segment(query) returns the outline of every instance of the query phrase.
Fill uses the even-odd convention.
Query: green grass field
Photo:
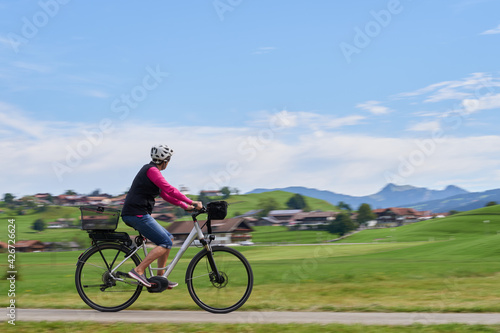
[[[273,227],[258,229],[255,237],[261,237],[262,242],[277,241],[314,243],[310,245],[237,247],[250,260],[255,276],[254,292],[242,310],[311,311],[362,311],[379,312],[383,311],[410,312],[500,312],[500,206],[493,206],[440,219],[431,220],[391,229],[366,230],[355,234],[340,242],[324,244],[321,233],[313,232],[303,235]],[[74,269],[79,252],[59,252],[55,253],[16,253],[16,264],[19,272],[16,284],[16,301],[19,307],[87,308],[76,292],[74,285]],[[144,293],[130,309],[176,309],[197,310],[184,285],[184,273],[190,259],[199,249],[192,248],[174,271],[172,279],[181,283],[176,289],[159,294]],[[260,325],[215,325],[218,331],[245,331],[250,332],[297,331],[391,332],[402,331],[403,327],[348,325]],[[403,328],[408,332],[498,332],[500,326],[463,325],[414,325]],[[173,330],[204,332],[204,328],[199,325],[171,325]],[[56,331],[66,323],[46,323],[38,326],[40,331]],[[7,254],[0,254],[0,272],[7,271]],[[105,331],[120,332],[120,324],[101,327]],[[0,281],[0,292],[6,296],[8,285],[3,277]],[[15,329],[29,331],[33,327],[31,323],[20,323]],[[161,330],[161,325],[152,325],[150,331]],[[6,306],[9,299],[1,298],[0,306]],[[13,329],[3,324],[2,329]],[[21,217],[19,223],[26,223]]]
[[[325,243],[316,245],[239,247],[252,264],[255,276],[255,287],[252,296],[242,310],[359,311],[377,311],[500,312],[500,236],[497,232],[500,228],[500,207],[490,208],[442,219],[432,220],[394,229],[368,230],[356,234],[340,243]],[[53,307],[86,308],[75,291],[73,277],[78,252],[61,252],[57,253],[18,253],[15,262],[21,268],[16,293],[19,304],[25,307]],[[197,309],[188,294],[183,282],[184,272],[190,259],[198,249],[194,248],[189,251],[174,272],[172,279],[182,283],[179,288],[160,294],[144,293],[132,307],[136,309]],[[5,272],[7,259],[4,253],[0,258]],[[485,227],[484,219],[490,221]]]
[[[337,236],[326,231],[306,230],[301,230],[289,232],[287,227],[281,226],[256,226],[252,235],[252,239],[254,243],[275,244],[311,244],[320,243],[337,238]]]

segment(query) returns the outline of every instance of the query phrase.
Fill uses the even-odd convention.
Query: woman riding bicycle
[[[159,195],[166,201],[172,204],[180,207],[186,210],[201,209],[202,203],[188,198],[165,180],[160,171],[165,170],[170,160],[173,153],[172,149],[165,145],[156,145],[151,148],[151,155],[152,161],[142,167],[134,179],[130,189],[125,200],[121,215],[124,222],[131,227],[137,230],[145,237],[157,245],[157,247],[150,251],[141,263],[134,269],[129,272],[128,275],[147,287],[151,287],[151,283],[146,278],[144,274],[145,269],[154,261],[158,258],[158,268],[162,268],[166,267],[166,263],[172,246],[172,235],[151,216],[155,202],[155,198]],[[176,287],[179,283],[168,281],[168,289]],[[157,275],[163,275],[162,271],[159,269]]]

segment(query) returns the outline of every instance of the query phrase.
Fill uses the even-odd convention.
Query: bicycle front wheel
[[[105,312],[113,312],[122,310],[130,306],[139,296],[142,290],[142,286],[137,283],[138,282],[128,276],[128,272],[140,263],[140,259],[135,253],[129,260],[124,261],[130,251],[130,249],[120,244],[114,243],[100,244],[99,247],[93,247],[79,258],[75,275],[75,282],[77,290],[80,296],[85,303],[94,309]]]
[[[221,278],[217,279],[216,273],[212,268],[209,258],[210,254],[206,249],[201,251],[193,258],[188,267],[186,274],[186,283],[190,294],[195,303],[203,309],[213,313],[227,313],[235,310],[242,306],[248,299],[251,293],[253,286],[253,274],[250,265],[244,256],[239,252],[229,247],[215,246],[212,249],[213,260]]]

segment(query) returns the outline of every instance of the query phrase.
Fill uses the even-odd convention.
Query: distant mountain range
[[[303,187],[292,187],[269,189],[256,189],[248,193],[260,193],[278,190],[299,194],[324,200],[336,205],[341,201],[350,205],[353,209],[357,209],[362,203],[367,203],[371,205],[373,209],[379,208],[398,207],[409,207],[421,210],[429,210],[435,213],[453,210],[461,211],[474,209],[482,207],[487,203],[491,201],[495,201],[500,203],[500,189],[486,191],[484,192],[469,192],[459,187],[452,185],[447,186],[444,190],[434,190],[406,185],[402,186],[393,184],[388,184],[380,191],[374,194],[366,196],[354,196],[339,194],[334,192]]]

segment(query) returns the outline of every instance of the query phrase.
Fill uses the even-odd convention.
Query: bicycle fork
[[[215,239],[215,235],[209,235],[209,237],[210,243],[205,240],[204,238],[200,240],[201,243],[204,247],[207,252],[207,258],[209,262],[212,273],[216,283],[221,284],[225,283],[224,282],[224,278],[220,273],[216,265],[213,254],[210,244],[213,239]]]
[[[211,279],[214,278],[216,283],[220,284],[224,283],[224,277],[220,273],[217,267],[214,259],[212,250],[211,246],[211,242],[215,239],[215,235],[212,234],[208,235],[208,243],[196,219],[196,216],[193,216],[194,227],[193,233],[198,235],[198,239],[203,246],[207,252],[207,258],[209,262],[212,273]],[[208,228],[210,233],[211,228]]]

